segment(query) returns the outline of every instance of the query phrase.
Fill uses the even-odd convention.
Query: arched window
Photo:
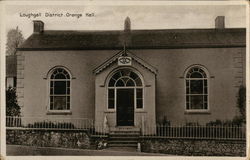
[[[109,83],[108,84],[108,109],[114,109],[116,105],[116,95],[117,89],[128,88],[134,89],[135,101],[135,107],[138,109],[142,109],[143,107],[143,90],[142,81],[141,79],[136,73],[129,69],[122,69],[115,72],[110,79]]]
[[[208,108],[208,80],[207,75],[203,68],[199,66],[193,66],[195,67],[191,67],[186,74],[185,80],[186,82],[186,110],[207,110]]]
[[[70,110],[70,76],[68,72],[65,69],[61,68],[57,68],[53,70],[50,76],[50,95],[49,99],[50,105],[50,110]]]

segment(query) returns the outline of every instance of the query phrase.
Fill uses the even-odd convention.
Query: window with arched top
[[[50,92],[49,96],[50,110],[70,110],[70,79],[71,81],[70,75],[65,69],[61,68],[56,68],[51,72],[50,77],[50,82],[49,80],[50,86]]]
[[[129,69],[120,69],[113,74],[109,81],[108,86],[108,109],[115,109],[116,107],[116,94],[118,89],[123,89],[127,88],[132,89],[134,90],[135,104],[135,108],[140,109],[144,108],[143,107],[143,87],[141,78],[136,73]]]
[[[186,89],[186,110],[207,110],[208,108],[208,76],[207,74],[202,67],[198,66],[192,66],[187,72],[185,77]]]

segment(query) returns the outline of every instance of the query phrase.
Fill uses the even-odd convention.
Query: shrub
[[[238,92],[237,103],[237,107],[239,110],[240,116],[236,118],[240,121],[242,122],[240,123],[246,123],[246,89],[245,87],[241,85]]]
[[[76,127],[75,128],[74,124],[68,122],[56,123],[51,122],[47,122],[43,121],[45,122],[36,122],[32,124],[28,124],[27,127],[30,128],[53,128],[68,129],[75,129]]]
[[[9,87],[6,91],[6,116],[20,116],[20,109],[21,109],[17,102],[16,89],[11,87]]]

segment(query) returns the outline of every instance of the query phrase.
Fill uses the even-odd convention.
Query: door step
[[[107,146],[112,147],[135,147],[136,149],[137,145],[138,144],[110,144]]]
[[[134,127],[127,127],[121,126],[123,127],[118,127],[110,128],[110,132],[108,140],[108,146],[111,147],[137,147],[139,139],[140,133],[140,128]]]

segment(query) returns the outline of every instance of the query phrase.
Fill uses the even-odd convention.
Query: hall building
[[[132,30],[129,17],[125,19],[124,30],[80,31],[56,30],[45,30],[46,24],[38,20],[33,21],[34,25],[34,33],[18,48],[17,57],[17,88],[18,102],[21,107],[21,112],[23,117],[64,118],[74,119],[81,118],[86,118],[94,121],[95,126],[102,126],[105,120],[109,127],[129,126],[141,128],[142,126],[147,127],[167,121],[174,125],[180,124],[193,123],[205,124],[211,121],[220,120],[231,120],[238,114],[237,103],[237,96],[240,85],[245,86],[246,36],[246,28],[225,28],[225,16],[218,16],[215,20],[215,27],[204,29],[190,29]]]

